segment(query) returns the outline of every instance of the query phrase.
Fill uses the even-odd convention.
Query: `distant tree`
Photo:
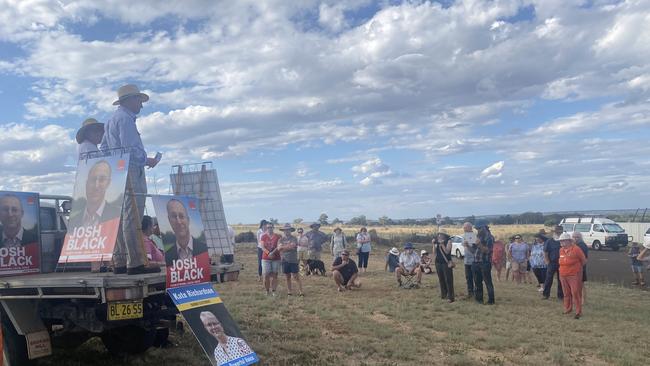
[[[297,218],[293,220],[293,223],[297,225],[303,222],[303,219],[301,218]]]
[[[271,224],[272,223],[274,225],[278,225],[278,219],[274,218],[270,218],[269,220]]]
[[[380,217],[379,216],[378,221],[379,225],[384,226],[388,225],[389,224],[390,218],[385,215]]]
[[[328,215],[326,213],[322,213],[319,217],[318,222],[322,225],[329,225],[328,220]]]
[[[343,221],[338,218],[336,218],[330,223],[333,225],[337,225],[343,223]]]
[[[442,218],[441,225],[453,225],[454,223],[454,221],[448,216],[446,216]]]
[[[553,219],[549,219],[544,222],[544,226],[549,227],[555,226],[556,225],[558,221],[556,221]]]
[[[476,219],[474,215],[470,216],[469,216],[464,219],[463,222],[469,222],[473,224],[475,223]]]
[[[361,216],[354,217],[349,220],[348,223],[352,225],[359,225],[366,226],[367,224],[367,220],[365,215],[359,215]]]

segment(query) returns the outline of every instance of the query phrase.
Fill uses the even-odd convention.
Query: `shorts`
[[[298,263],[294,263],[282,262],[282,272],[285,274],[291,274],[291,273],[295,274],[299,273],[299,267]]]
[[[281,261],[279,260],[262,260],[262,273],[265,275],[275,273],[277,274],[279,272],[280,268]]]
[[[314,260],[321,260],[321,252],[319,251],[311,251],[311,249],[308,253],[308,255],[309,259]]]
[[[306,250],[298,250],[298,260],[302,262],[302,261],[306,261],[308,258],[309,260],[308,251]]]
[[[643,266],[641,265],[632,265],[632,272],[635,273],[642,273],[643,271]]]
[[[525,273],[526,271],[526,262],[517,262],[513,261],[512,264],[512,271],[515,272]]]

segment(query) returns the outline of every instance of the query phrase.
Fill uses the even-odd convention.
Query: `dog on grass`
[[[320,260],[316,260],[308,259],[307,262],[306,271],[306,275],[315,275],[319,273],[323,276],[327,275],[326,274],[324,263],[324,262]]]

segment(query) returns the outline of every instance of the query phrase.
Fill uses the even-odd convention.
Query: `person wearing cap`
[[[564,308],[564,314],[570,314],[575,304],[575,319],[579,319],[582,314],[582,274],[583,266],[588,262],[583,252],[575,243],[570,234],[565,232],[560,235],[558,239],[561,245],[559,252],[559,274],[564,296],[563,300]]]
[[[350,254],[348,250],[343,250],[340,257],[336,258],[333,263],[331,270],[333,278],[337,286],[338,291],[341,292],[346,290],[350,290],[354,287],[358,288],[362,286],[357,279],[358,275],[358,269],[356,263],[350,258]]]
[[[319,230],[321,225],[318,223],[314,223],[310,225],[311,230],[306,234],[309,241],[309,250],[308,255],[310,260],[321,260],[322,246],[329,240],[328,236]]]
[[[439,233],[432,242],[433,244],[433,253],[435,253],[435,266],[438,276],[441,295],[441,299],[446,300],[450,303],[455,301],[453,273],[453,261],[451,256],[451,252],[453,244],[449,235],[445,233]]]
[[[490,231],[488,224],[486,220],[478,219],[474,225],[477,231],[477,239],[473,246],[475,256],[472,268],[475,286],[475,299],[478,303],[483,304],[483,282],[485,286],[488,297],[487,304],[492,306],[495,302],[495,295],[491,272],[491,261],[493,249],[494,238]]]
[[[420,255],[420,271],[424,274],[431,274],[434,272],[433,271],[431,267],[432,260],[429,254],[426,250],[421,250]]]
[[[79,145],[78,148],[78,153],[80,156],[87,153],[99,151],[97,146],[100,144],[104,134],[104,124],[99,122],[93,118],[89,118],[83,121],[82,126],[76,133],[76,140]]]
[[[140,92],[137,86],[129,84],[118,88],[118,99],[112,104],[118,107],[112,116],[104,126],[104,135],[101,142],[101,150],[116,149],[129,149],[130,159],[120,229],[118,234],[113,257],[116,274],[127,272],[129,274],[150,273],[152,268],[146,268],[147,260],[141,235],[141,221],[144,213],[145,197],[147,190],[144,167],[155,167],[159,160],[147,157],[136,123],[136,117],[142,109],[142,103],[148,101],[149,95]]]
[[[464,258],[463,257],[464,268],[467,290],[467,298],[470,299],[474,297],[475,293],[475,289],[472,267],[474,260],[475,245],[476,239],[476,235],[473,230],[473,225],[469,222],[465,222],[463,225],[463,236]]]
[[[274,224],[269,222],[266,226],[267,230],[262,236],[261,239],[263,247],[262,268],[264,279],[264,285],[267,296],[269,295],[276,296],[277,283],[277,279],[281,264],[281,259],[280,252],[278,248],[278,244],[281,237],[277,234],[273,232],[274,228]]]
[[[547,239],[543,234],[539,233],[534,235],[534,242],[531,248],[530,261],[531,267],[534,274],[537,280],[538,284],[537,288],[539,292],[543,291],[546,275],[547,265],[545,261],[544,250],[544,244]]]
[[[346,249],[347,245],[346,239],[345,235],[340,227],[335,228],[330,241],[330,248],[333,258],[339,257],[342,250]]]
[[[288,223],[279,229],[283,232],[283,235],[279,241],[278,249],[281,256],[282,266],[282,270],[286,277],[287,285],[287,295],[292,297],[292,276],[298,287],[298,296],[303,296],[303,291],[299,273],[298,253],[297,252],[298,242],[296,237],[291,234],[296,230]]]
[[[392,273],[399,267],[399,257],[400,253],[398,249],[396,247],[392,247],[386,254],[386,258],[385,271],[388,271]]]
[[[420,270],[420,257],[414,250],[413,243],[406,243],[404,246],[404,250],[399,256],[399,266],[396,268],[395,273],[398,285],[398,287],[402,287],[402,276],[416,276],[416,283],[415,287],[419,288],[421,281],[422,273]]]
[[[544,299],[549,299],[554,279],[552,278],[557,275],[557,298],[561,300],[564,296],[559,276],[559,259],[561,246],[558,239],[564,231],[564,227],[557,225],[554,229],[553,238],[548,238],[544,246],[545,261],[547,265],[546,277],[542,294]]]
[[[357,247],[357,251],[359,262],[359,267],[361,271],[365,273],[367,269],[368,265],[369,257],[371,250],[371,238],[365,227],[362,227],[356,237]]]

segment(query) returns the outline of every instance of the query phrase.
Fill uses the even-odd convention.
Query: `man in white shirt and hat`
[[[147,157],[136,123],[136,117],[141,110],[144,102],[149,101],[149,95],[140,92],[137,86],[130,84],[118,88],[118,99],[112,104],[119,107],[104,126],[105,132],[101,144],[101,150],[128,148],[130,152],[130,160],[120,230],[114,252],[114,273],[118,274],[122,273],[135,274],[155,272],[159,271],[159,267],[147,267],[147,259],[141,232],[141,226],[147,190],[144,170],[144,166],[153,167],[158,163],[159,159]]]
[[[76,133],[76,140],[79,145],[78,150],[80,156],[86,153],[99,151],[97,146],[101,143],[104,133],[104,124],[99,122],[93,118],[89,118],[83,121],[82,126]]]

